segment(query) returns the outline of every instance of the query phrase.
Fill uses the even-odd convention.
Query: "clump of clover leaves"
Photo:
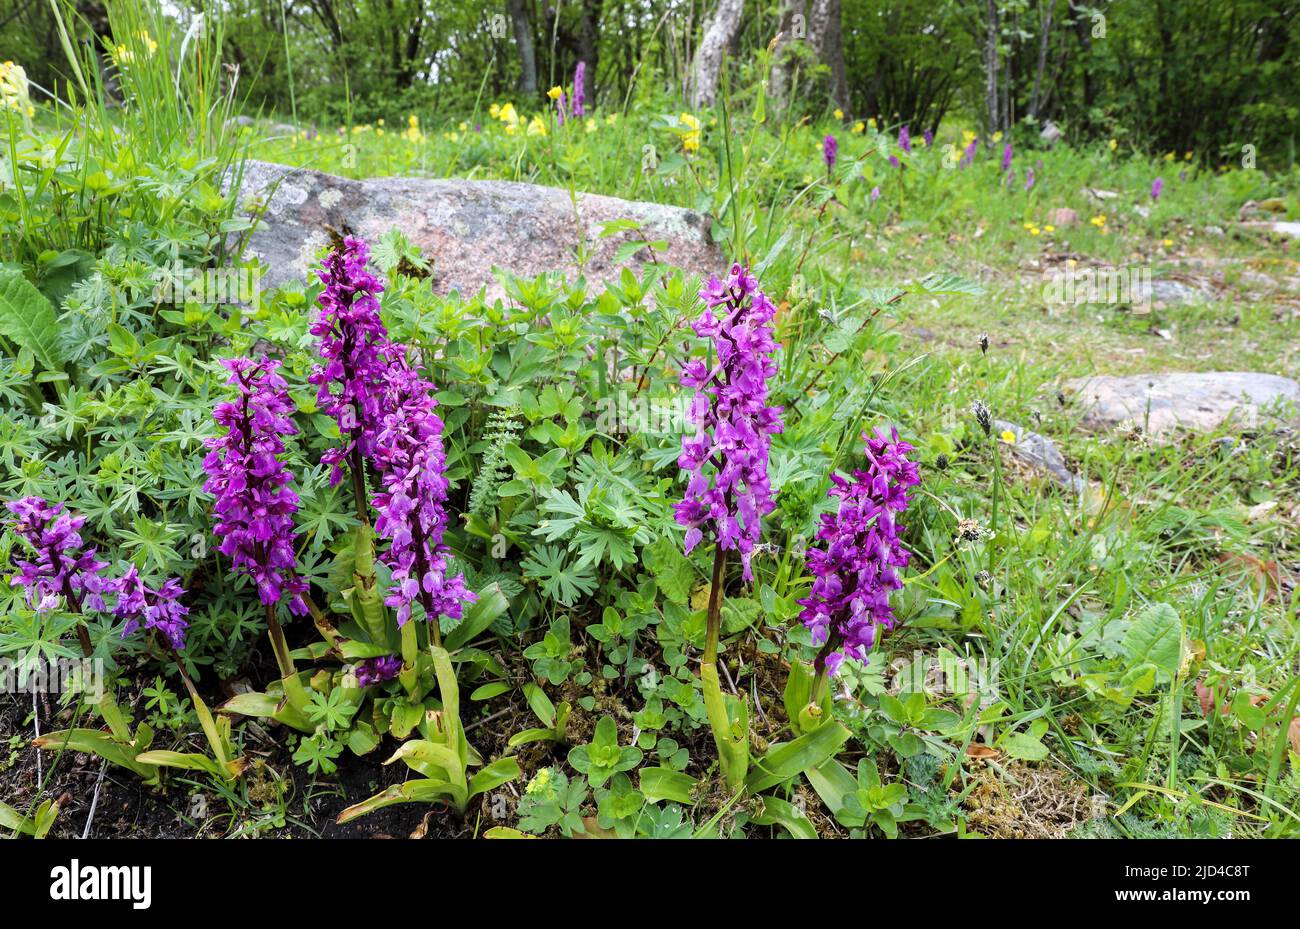
[[[569,763],[576,770],[586,775],[588,783],[594,787],[601,787],[616,774],[634,769],[642,761],[643,753],[639,747],[620,745],[615,720],[609,716],[603,716],[597,725],[591,742],[571,749],[568,756]]]
[[[568,660],[573,647],[572,644],[569,618],[565,616],[552,622],[542,639],[525,649],[523,655],[533,662],[534,673],[540,678],[555,684],[562,684],[577,664]]]

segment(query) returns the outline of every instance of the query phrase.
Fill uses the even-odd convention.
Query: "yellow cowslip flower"
[[[1046,232],[1051,233],[1055,231],[1055,226],[1051,224],[1047,224],[1043,227]]]
[[[836,108],[834,111],[834,116],[836,120],[842,120],[844,115],[842,109]]]
[[[1033,226],[1033,224],[1029,222],[1024,222],[1022,225],[1025,230],[1030,230]]]
[[[995,143],[1000,141],[1003,137],[1003,131],[997,131],[992,134],[992,141]]]
[[[873,117],[867,120],[867,127],[874,129],[877,127],[877,120]]]
[[[865,124],[860,120],[854,123],[852,128],[852,132],[860,134],[865,131]]]
[[[1193,151],[1187,151],[1184,156],[1184,161],[1188,161],[1192,160],[1193,156]]]
[[[518,123],[518,115],[512,103],[507,103],[498,110],[498,118],[502,121],[508,123]]]
[[[1172,162],[1175,158],[1175,154],[1171,151],[1164,156],[1164,160],[1167,162]]]
[[[587,118],[584,123],[584,128],[586,133],[590,134],[595,132],[597,128],[595,120],[591,118]]]
[[[701,137],[699,120],[692,114],[684,112],[680,116],[680,122],[687,127],[688,131],[682,134],[683,148],[687,153],[697,151],[700,147],[700,141]]]
[[[962,137],[963,135],[963,142],[964,146],[968,146],[976,138],[976,134],[972,131],[968,130],[963,130]]]
[[[1036,236],[1040,235],[1041,231],[1038,226],[1034,226],[1029,230],[1032,236]]]
[[[617,122],[618,116],[618,112],[612,112],[606,115],[606,123],[609,125],[613,125]]]
[[[458,125],[458,129],[460,132],[464,132],[468,130],[468,125],[466,121],[461,121]]]
[[[1109,150],[1113,152],[1117,150],[1118,143],[1116,139],[1112,138],[1108,144]]]
[[[547,93],[548,98],[553,101],[557,100],[564,95],[564,91],[562,87],[558,85],[551,88]]]
[[[30,118],[36,111],[30,102],[27,77],[23,68],[11,61],[5,61],[0,67],[0,111],[13,110]]]
[[[1162,243],[1164,247],[1172,247],[1174,243],[1171,239],[1165,238]]]
[[[381,137],[385,134],[385,130],[381,127],[376,130],[376,135]]]
[[[1090,219],[1090,223],[1099,228],[1103,228],[1106,224],[1107,218],[1105,214],[1098,214]]]
[[[418,115],[412,114],[408,116],[407,124],[410,129],[418,129],[420,123]]]
[[[489,114],[491,118],[497,118],[501,110],[501,106],[497,103],[493,102],[489,108]]]
[[[527,126],[526,134],[529,136],[546,136],[548,132],[546,124],[539,115],[534,115]]]
[[[379,118],[376,122],[378,126],[382,126],[381,127],[385,125],[385,119],[383,118]]]
[[[1004,443],[1011,444],[1015,444],[1017,438],[1014,432],[1009,430],[1003,430],[1000,434],[1000,438]]]

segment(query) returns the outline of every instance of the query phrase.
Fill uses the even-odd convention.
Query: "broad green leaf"
[[[64,360],[58,346],[58,325],[55,310],[47,298],[17,270],[0,270],[0,334],[10,339],[20,347],[28,349],[46,370],[57,370],[61,368]]]
[[[1155,664],[1161,681],[1170,681],[1178,674],[1182,660],[1182,624],[1178,612],[1169,604],[1159,603],[1148,606],[1134,620],[1123,640],[1123,648],[1128,666],[1133,667],[1146,663]]]
[[[639,788],[648,802],[657,802],[663,800],[668,800],[688,805],[693,804],[692,791],[696,783],[695,779],[687,774],[662,767],[646,767],[639,772]]]

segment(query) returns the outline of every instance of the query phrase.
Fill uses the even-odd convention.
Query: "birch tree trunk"
[[[508,11],[512,21],[515,38],[520,58],[521,72],[519,91],[524,94],[535,94],[537,90],[536,62],[531,30],[525,0],[509,0]]]
[[[692,106],[696,109],[713,105],[716,98],[721,64],[724,52],[738,33],[745,0],[719,0],[716,10],[705,26],[703,36],[696,52],[692,69]]]
[[[998,36],[999,32],[999,14],[997,0],[986,0],[984,59],[985,77],[985,102],[989,133],[1000,130],[1001,112],[999,101],[998,73],[999,69]]]
[[[788,51],[791,44],[806,39],[807,24],[804,0],[783,0],[778,27],[778,39],[773,50],[773,55],[768,87],[768,97],[776,111],[784,110],[788,103],[790,83],[790,56]]]
[[[828,67],[830,72],[830,96],[832,103],[846,114],[850,113],[850,99],[843,48],[841,12],[843,0],[813,0],[808,23],[809,37],[820,61]]]

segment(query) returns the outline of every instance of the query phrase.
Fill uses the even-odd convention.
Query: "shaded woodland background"
[[[540,109],[547,87],[570,82],[577,61],[587,61],[587,99],[604,108],[623,108],[628,101],[665,96],[696,107],[714,100],[719,61],[738,104],[765,77],[778,119],[795,119],[837,108],[849,116],[931,130],[956,117],[986,132],[1015,130],[1025,137],[1051,119],[1072,142],[1112,137],[1154,153],[1191,151],[1204,163],[1239,162],[1243,145],[1254,145],[1262,167],[1293,164],[1300,105],[1300,3],[1295,0],[930,0],[287,0],[231,0],[220,5],[227,59],[238,68],[247,111],[325,124],[419,112],[432,121],[464,118],[497,99]],[[49,0],[0,0],[0,58],[20,62],[34,82],[53,91],[67,78]],[[102,39],[110,29],[103,3],[73,4]],[[179,2],[174,15],[185,23],[205,4]]]

